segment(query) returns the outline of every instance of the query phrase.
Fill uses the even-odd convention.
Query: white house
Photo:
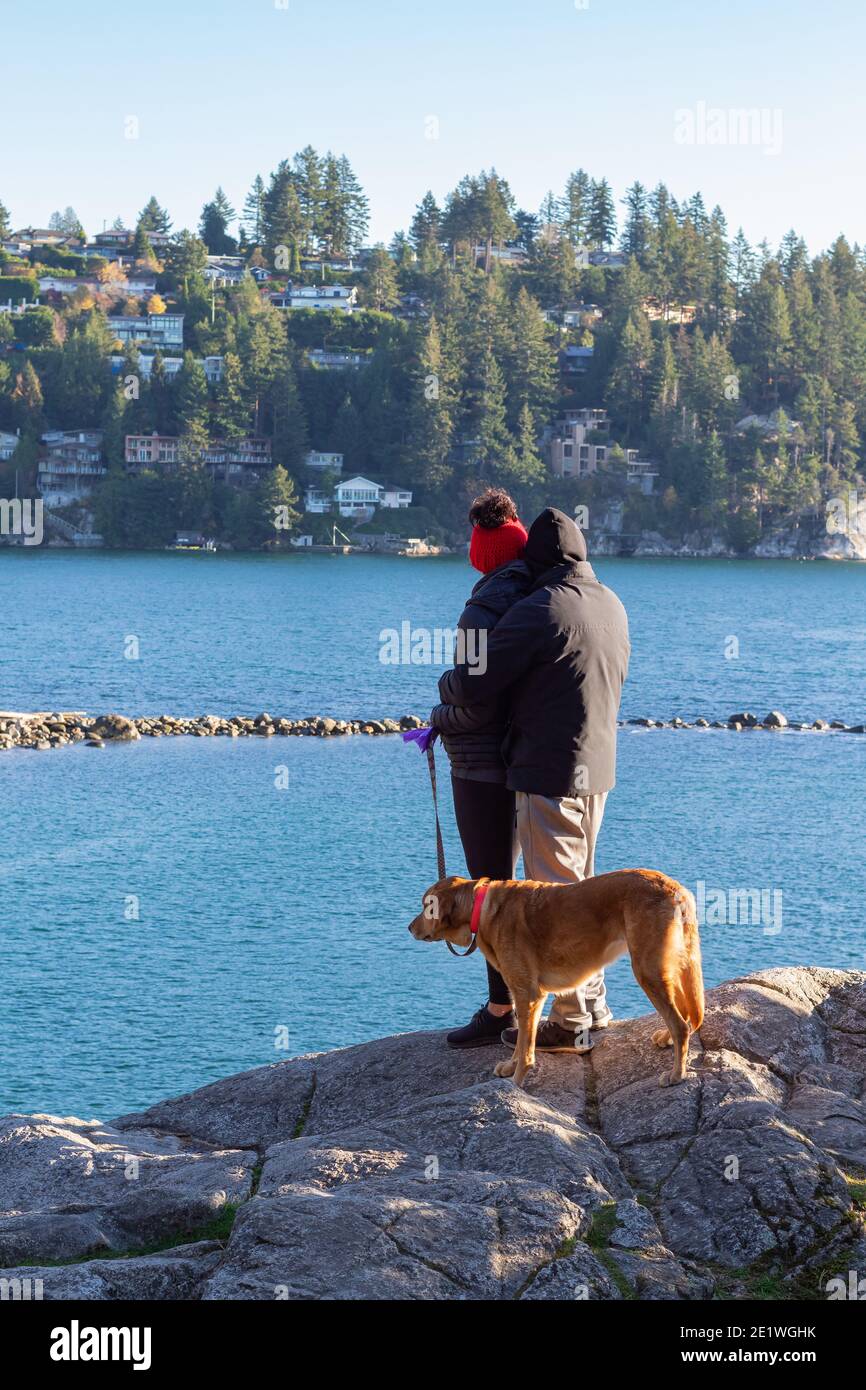
[[[377,483],[360,475],[337,483],[331,494],[316,486],[307,487],[305,498],[305,507],[308,512],[322,513],[335,509],[343,516],[363,521],[371,519],[377,507],[388,509],[403,509],[411,506],[413,493],[409,490],[386,484]]]
[[[275,307],[291,310],[308,309],[327,311],[338,310],[347,313],[352,313],[357,303],[357,289],[353,286],[318,285],[310,286],[297,285],[288,287],[284,293],[272,294],[271,299]]]
[[[387,509],[402,509],[411,506],[413,494],[410,490],[403,489],[390,485],[385,485],[382,489],[379,505]]]
[[[380,502],[383,490],[380,485],[360,475],[355,476],[338,484],[334,491],[334,500],[341,515],[365,520],[371,518]]]

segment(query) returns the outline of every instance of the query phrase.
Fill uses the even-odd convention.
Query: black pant
[[[515,794],[503,784],[451,777],[456,820],[470,877],[514,878],[518,851],[516,828]],[[488,963],[489,1000],[497,1004],[510,1004],[511,997],[502,976]]]

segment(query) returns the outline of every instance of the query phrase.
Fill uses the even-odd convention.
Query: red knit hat
[[[528,538],[527,532],[518,519],[507,521],[495,528],[488,528],[477,524],[473,526],[470,545],[469,556],[471,565],[482,573],[486,574],[502,565],[518,558],[522,553]]]

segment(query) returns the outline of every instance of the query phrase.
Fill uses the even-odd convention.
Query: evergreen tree
[[[386,311],[394,308],[399,301],[399,289],[394,261],[381,244],[373,248],[362,278],[365,303],[370,307],[380,311]]]
[[[409,239],[419,255],[428,247],[437,245],[440,239],[441,227],[441,212],[432,193],[428,190],[417,207],[410,226]]]
[[[549,421],[558,384],[555,359],[551,351],[547,325],[542,317],[538,303],[528,294],[525,288],[520,288],[514,305],[511,321],[511,339],[506,357],[506,373],[509,399],[512,404],[512,418],[517,425],[517,415],[525,409],[529,410],[533,436],[540,434],[545,424]]]
[[[591,185],[588,174],[581,168],[570,174],[566,182],[565,191],[558,208],[558,218],[563,236],[575,247],[584,244],[588,238],[589,232]]]
[[[251,421],[248,400],[241,361],[237,354],[229,352],[224,355],[222,377],[217,391],[214,424],[217,434],[226,440],[235,441],[249,434]]]
[[[182,436],[191,434],[194,426],[201,426],[207,433],[208,387],[203,367],[189,350],[184,353],[182,366],[174,379],[172,391],[177,430]]]
[[[408,480],[431,491],[441,488],[451,476],[452,470],[449,461],[455,430],[456,402],[454,396],[454,376],[447,363],[435,313],[430,319],[420,347],[417,364],[413,377],[405,460]]]
[[[470,424],[471,436],[474,442],[473,461],[482,478],[497,481],[511,480],[515,475],[517,460],[513,439],[507,425],[506,396],[504,376],[492,352],[488,347],[481,364],[478,385],[471,406]]]
[[[527,402],[524,402],[518,418],[513,476],[515,482],[525,485],[544,482],[545,467],[537,446],[537,435],[532,413]]]
[[[142,227],[145,232],[154,232],[166,233],[170,232],[172,223],[166,210],[160,206],[155,197],[152,195],[141,212],[137,221],[137,226]]]
[[[627,191],[623,201],[627,211],[626,220],[621,237],[621,249],[631,257],[635,257],[639,264],[643,264],[647,257],[649,247],[650,229],[648,210],[648,194],[641,182],[635,182]]]
[[[242,227],[250,244],[254,246],[261,246],[264,240],[265,218],[265,203],[266,191],[264,182],[261,175],[256,175],[250,190],[245,200],[242,215]]]
[[[623,330],[610,379],[609,396],[613,410],[627,440],[632,441],[638,437],[649,401],[652,360],[652,341],[648,323],[644,315],[633,312]]]
[[[204,205],[201,215],[199,231],[200,237],[212,255],[224,255],[233,254],[237,249],[237,241],[228,234],[227,228],[235,218],[236,214],[221,187],[218,187],[213,199]]]
[[[593,246],[604,250],[612,244],[616,233],[616,217],[615,206],[611,189],[606,179],[592,180],[590,187],[590,201],[587,225],[587,239]]]

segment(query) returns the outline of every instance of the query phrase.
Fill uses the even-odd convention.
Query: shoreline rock
[[[108,743],[137,741],[146,737],[266,737],[281,736],[328,737],[362,735],[377,736],[426,727],[428,722],[416,715],[367,719],[341,719],[317,715],[296,720],[263,713],[253,717],[204,715],[187,718],[166,715],[131,718],[114,713],[92,716],[82,712],[0,713],[0,752],[17,747],[46,751],[76,743],[101,749]],[[727,720],[711,720],[702,715],[690,722],[677,715],[668,720],[641,716],[618,720],[618,727],[661,729],[768,730],[798,732],[866,734],[866,723],[847,724],[843,721],[818,718],[810,723],[791,721],[780,711],[772,710],[762,720],[748,710],[731,715]]]
[[[0,1279],[40,1279],[43,1299],[383,1299],[434,1301],[605,1299],[698,1300],[760,1297],[827,1299],[827,1280],[840,1270],[863,1268],[866,1252],[863,1178],[866,1174],[866,973],[809,966],[760,971],[709,990],[706,1018],[683,1085],[659,1089],[662,1054],[650,1043],[656,1016],[615,1022],[587,1056],[541,1056],[523,1091],[493,1076],[490,1050],[449,1051],[442,1033],[412,1033],[260,1067],[105,1123],[40,1115],[0,1119]],[[215,1237],[201,1219],[222,1214],[226,1230]],[[139,1179],[129,1180],[130,1162],[139,1162]]]

